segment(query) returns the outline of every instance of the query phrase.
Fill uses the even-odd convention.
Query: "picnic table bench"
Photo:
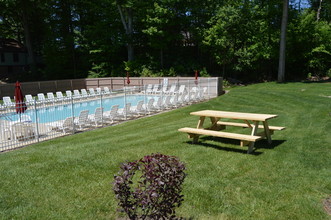
[[[201,110],[203,111],[192,112],[189,114],[200,116],[198,123],[196,128],[185,127],[178,129],[178,131],[188,133],[189,138],[193,138],[193,143],[197,143],[200,135],[205,135],[226,138],[240,140],[240,145],[244,146],[248,145],[249,147],[247,152],[249,153],[253,150],[255,142],[264,138],[267,139],[269,144],[272,142],[271,137],[274,131],[279,131],[285,129],[285,127],[275,126],[269,126],[267,121],[278,116],[277,115],[267,114],[244,113],[240,112],[214,111],[216,110]],[[220,131],[226,129],[226,126],[233,126],[247,128],[251,128],[251,134],[242,134],[230,132]],[[204,127],[204,122],[206,117],[209,117],[211,121],[211,125],[208,127]],[[232,122],[228,121],[220,121],[220,119],[225,119],[243,120],[245,123]],[[262,129],[264,130],[258,133],[258,129]],[[262,121],[262,125],[258,124]]]

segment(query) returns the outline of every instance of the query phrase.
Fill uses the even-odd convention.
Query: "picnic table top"
[[[246,120],[261,121],[265,121],[269,119],[277,117],[277,115],[271,114],[259,114],[253,113],[233,112],[225,111],[207,110],[203,110],[201,111],[192,112],[189,114],[193,115],[209,117],[221,118],[238,119]]]

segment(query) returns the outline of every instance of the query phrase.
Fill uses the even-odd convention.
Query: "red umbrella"
[[[130,84],[129,74],[128,70],[126,73],[127,79],[127,84]]]
[[[24,113],[27,108],[26,104],[25,104],[22,92],[20,83],[17,80],[15,87],[15,95],[16,111],[18,113]]]

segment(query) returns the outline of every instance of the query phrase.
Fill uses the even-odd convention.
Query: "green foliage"
[[[146,77],[150,77],[155,76],[152,70],[144,65],[142,66],[141,75],[139,76]]]
[[[261,66],[261,61],[265,60],[269,60],[275,57],[274,51],[276,46],[272,27],[268,27],[268,21],[266,20],[265,9],[264,7],[260,8],[251,3],[243,6],[234,3],[230,3],[219,8],[216,15],[212,17],[209,23],[210,27],[206,30],[203,42],[205,46],[212,51],[216,60],[219,65],[228,66],[231,70],[231,72],[236,72],[239,76],[244,77],[245,72],[251,70],[255,70]],[[256,78],[256,75],[253,74],[249,77]]]
[[[0,38],[13,38],[32,48],[35,55],[38,68],[32,68],[24,76],[30,80],[113,76],[122,76],[128,67],[135,76],[145,75],[152,76],[192,76],[193,70],[205,67],[209,75],[237,78],[242,81],[255,81],[275,79],[278,66],[279,40],[282,11],[282,1],[277,0],[261,1],[222,1],[208,0],[204,1],[164,0],[151,1],[123,0],[110,1],[106,0],[87,0],[77,1],[55,0],[44,1],[40,0],[12,1],[4,0],[0,2]],[[309,74],[324,76],[330,68],[330,31],[331,5],[330,1],[323,1],[320,19],[316,22],[316,14],[320,1],[308,1],[312,4],[306,9],[298,7],[298,1],[291,1],[288,27],[286,61],[287,78],[292,79],[304,78]],[[133,64],[123,64],[129,59],[127,46],[132,46],[135,55],[129,58]],[[123,22],[132,28],[124,28]]]
[[[93,64],[92,63],[92,67],[88,74],[88,78],[95,78],[104,77],[108,76],[108,72],[104,71],[108,68],[105,67],[109,64],[107,63],[100,63],[99,65]]]
[[[301,67],[300,68],[301,74],[305,74],[310,73],[314,76],[326,76],[327,72],[331,65],[331,27],[327,22],[323,21],[316,21],[316,13],[312,11],[306,10],[290,27],[290,35],[289,33],[290,40],[289,53],[290,59],[289,63],[297,68]],[[302,56],[298,56],[299,53]]]
[[[203,67],[202,70],[201,69],[199,73],[201,77],[210,77],[210,75],[207,70],[206,67]]]

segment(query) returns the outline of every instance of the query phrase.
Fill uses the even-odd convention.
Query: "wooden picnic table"
[[[277,115],[271,114],[258,114],[254,113],[232,112],[225,111],[205,110],[201,110],[203,111],[192,112],[189,114],[199,116],[199,120],[196,128],[180,128],[179,131],[184,132],[189,134],[189,138],[193,138],[193,143],[197,143],[200,135],[204,135],[220,137],[240,140],[241,146],[249,145],[248,152],[249,154],[253,150],[255,142],[263,138],[267,138],[269,145],[272,141],[271,136],[275,130],[282,130],[286,127],[273,126],[269,126],[268,121],[269,120],[277,117]],[[247,128],[251,129],[251,135],[220,131],[226,129],[226,126],[235,126],[240,127]],[[204,127],[205,117],[210,117],[211,124],[207,127]],[[240,120],[245,123],[241,123],[229,121],[223,121],[220,119],[227,119]],[[258,129],[263,129],[263,132],[258,132]],[[260,125],[258,124],[263,123]]]

